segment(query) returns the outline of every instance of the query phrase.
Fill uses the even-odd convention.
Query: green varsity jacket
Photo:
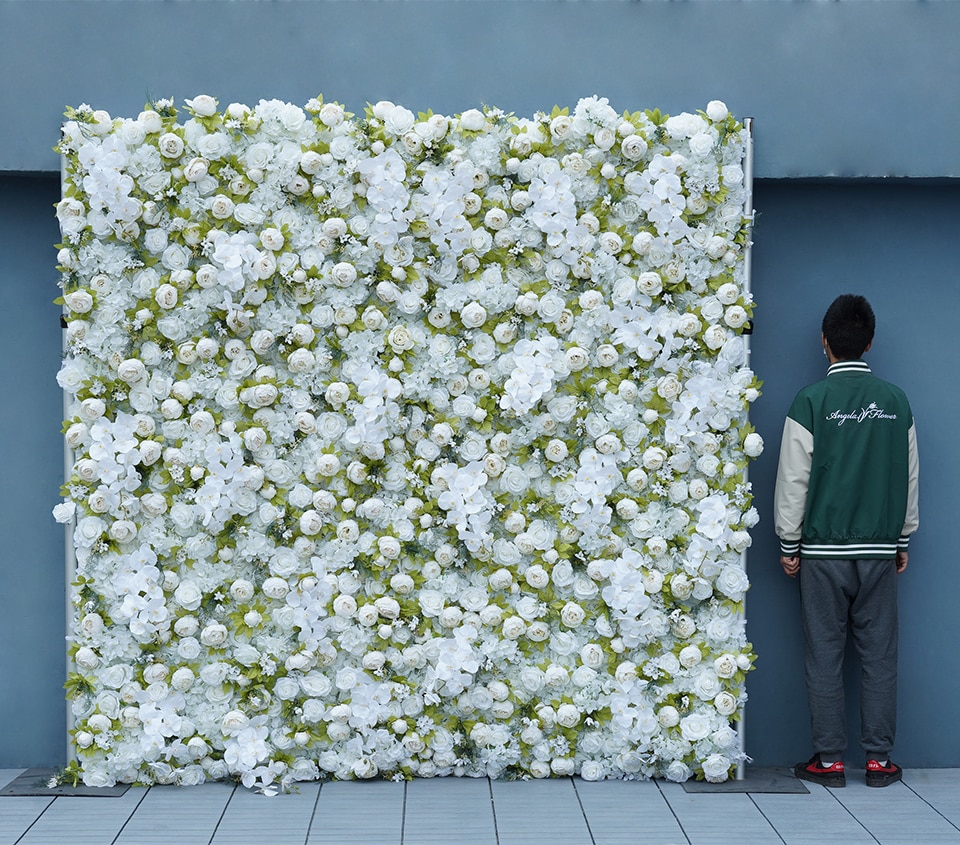
[[[915,426],[908,400],[901,389],[874,376],[862,359],[832,363],[825,379],[801,390],[793,401],[784,426],[775,492],[775,527],[783,555],[811,558],[878,559],[894,558],[898,549],[907,549],[908,538],[918,528],[918,459]]]

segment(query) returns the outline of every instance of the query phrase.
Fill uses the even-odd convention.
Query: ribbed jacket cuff
[[[903,535],[898,539],[897,546],[898,550],[903,551],[907,551],[910,538],[910,535]]]
[[[787,541],[781,538],[780,541],[780,548],[781,556],[786,557],[794,557],[798,555],[800,550],[800,540],[792,541]]]

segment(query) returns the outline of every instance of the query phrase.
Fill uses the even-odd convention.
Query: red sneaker
[[[887,761],[886,765],[882,765],[875,759],[867,760],[866,769],[866,785],[869,787],[885,787],[892,783],[902,780],[902,769],[891,761]]]
[[[804,763],[798,763],[794,768],[794,774],[799,779],[834,788],[840,788],[845,787],[845,780],[844,765],[842,761],[838,761],[829,766],[822,766],[819,752],[808,761]]]

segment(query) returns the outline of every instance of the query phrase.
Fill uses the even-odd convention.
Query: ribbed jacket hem
[[[898,550],[906,547],[900,545],[900,540],[839,543],[818,543],[800,542],[799,552],[801,557],[816,559],[878,559],[895,558]]]

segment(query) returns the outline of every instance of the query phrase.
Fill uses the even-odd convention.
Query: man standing
[[[861,744],[867,756],[866,785],[880,788],[901,779],[903,771],[890,760],[896,729],[898,621],[897,612],[897,576],[908,567],[908,538],[918,529],[918,462],[915,427],[909,403],[900,388],[876,378],[861,357],[871,347],[876,323],[872,309],[865,297],[846,294],[833,301],[823,319],[821,340],[829,365],[826,378],[801,390],[792,403],[784,427],[775,493],[775,529],[781,543],[781,564],[788,577],[799,577],[805,648],[805,671],[815,755],[794,768],[796,777],[835,788],[846,785],[842,755],[846,747],[845,714],[842,665],[848,631],[852,633],[861,663]]]

